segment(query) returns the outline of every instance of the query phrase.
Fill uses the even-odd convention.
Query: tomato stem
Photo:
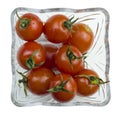
[[[17,17],[20,21],[22,19],[18,14],[17,10],[16,12]]]
[[[71,30],[72,25],[80,18],[75,18],[77,19],[73,20],[74,18],[74,16],[72,17],[66,21],[64,23],[64,27],[66,28],[71,32],[72,32],[72,28]]]
[[[80,74],[82,75],[78,75],[78,77],[83,77],[89,79],[90,83],[90,84],[94,85],[98,85],[99,86],[101,84],[105,84],[109,82],[110,81],[104,81],[100,78],[96,76],[91,76],[84,74]]]
[[[69,21],[71,21],[71,24],[74,24],[80,18],[77,18],[75,20],[73,20],[74,19],[74,16],[69,19]],[[72,20],[73,20],[73,21]]]
[[[80,59],[84,57],[85,56],[79,57],[75,56],[72,51],[69,45],[66,52],[66,55],[71,65],[72,63],[72,61],[76,59]]]
[[[63,91],[68,93],[72,93],[68,90],[67,90],[64,88],[66,84],[67,84],[70,79],[69,77],[68,79],[64,81],[63,77],[62,76],[61,74],[61,80],[60,84],[59,84],[54,87],[49,89],[48,92],[55,93]]]
[[[21,18],[18,14],[16,10],[16,14],[20,22],[19,28],[20,27],[22,29],[24,29],[28,26],[32,19],[25,18]]]
[[[83,55],[82,53],[82,58],[86,67],[88,67],[88,62],[87,64],[86,58],[89,56],[85,55],[88,53],[84,53]]]
[[[27,78],[24,74],[24,73],[18,71],[16,72],[22,76],[22,79],[18,80],[18,83],[21,84],[22,83],[23,84],[25,96],[27,96]]]
[[[35,63],[33,59],[33,58],[37,53],[39,51],[35,50],[37,51],[34,51],[31,55],[26,61],[26,66],[30,69],[34,68],[35,67]]]
[[[29,69],[33,69],[33,68],[41,66],[41,65],[45,63],[43,62],[42,62],[39,64],[35,64],[35,62],[33,58],[38,52],[38,50],[37,50],[35,51],[31,54],[31,55],[26,61],[26,65]]]

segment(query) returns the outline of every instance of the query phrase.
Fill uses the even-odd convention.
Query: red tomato
[[[82,72],[81,70],[77,76],[75,76],[75,78],[78,88],[78,94],[82,95],[83,96],[89,96],[94,94],[98,91],[99,87],[99,84],[103,82],[99,77],[97,73],[95,71],[88,69],[83,69]]]
[[[71,32],[70,34],[72,24],[74,23],[71,21],[73,19],[67,19],[69,18],[64,15],[60,14],[56,14],[56,15],[51,16],[46,22],[44,26],[44,33],[47,39],[52,42],[55,43],[66,42],[70,36]]]
[[[62,72],[67,73],[73,75],[77,74],[78,72],[84,68],[84,62],[82,57],[83,57],[80,51],[75,47],[71,45],[63,45],[57,52],[55,56],[55,63],[58,69]]]
[[[19,37],[24,40],[27,41],[31,41],[35,40],[40,37],[41,33],[42,35],[43,23],[39,17],[34,14],[30,13],[27,13],[22,16],[20,18],[17,13],[18,19],[18,20],[16,24],[16,31]]]
[[[54,59],[55,61],[54,57],[55,59],[55,55],[58,49],[58,47],[54,45],[50,44],[45,44],[44,46],[46,50],[46,60],[44,64],[44,66],[51,69],[55,68],[55,64]]]
[[[69,42],[70,44],[75,46],[80,50],[82,54],[87,52],[89,50],[93,43],[94,37],[93,33],[91,29],[88,25],[80,23],[76,23],[72,28],[73,31],[70,38],[69,37]]]
[[[20,66],[25,69],[30,69],[40,66],[45,62],[46,58],[46,52],[43,46],[39,43],[32,41],[31,42],[27,42],[21,46],[18,50],[17,55],[17,60]]]
[[[48,90],[50,86],[50,77],[51,79],[54,75],[52,71],[46,68],[37,68],[35,69],[30,70],[26,76],[27,78],[27,85],[29,90],[33,93],[38,95],[43,94],[44,94],[48,93],[47,89]]]
[[[77,90],[76,82],[74,80],[70,75],[66,74],[57,74],[57,75],[51,78],[51,80],[49,92],[53,92],[52,93],[53,98],[59,102],[67,102],[71,100],[75,97]]]

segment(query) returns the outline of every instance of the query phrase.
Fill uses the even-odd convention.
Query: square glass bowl
[[[12,85],[11,98],[13,103],[18,106],[26,106],[41,105],[51,105],[64,106],[68,105],[69,106],[82,105],[86,105],[101,106],[105,105],[109,102],[110,98],[110,84],[108,83],[101,85],[98,92],[91,96],[85,97],[78,96],[76,95],[74,99],[71,101],[67,103],[60,103],[54,100],[50,94],[46,95],[39,96],[35,95],[28,91],[28,96],[25,96],[24,92],[23,87],[18,85],[18,80],[21,78],[17,71],[15,70],[24,71],[19,65],[17,62],[16,58],[16,54],[18,49],[25,41],[21,40],[16,33],[15,28],[16,22],[18,19],[16,15],[16,10],[19,15],[20,16],[28,12],[33,13],[39,16],[44,23],[50,16],[51,16],[55,14],[62,14],[68,16],[68,17],[73,16],[80,19],[76,22],[79,22],[84,23],[90,26],[94,34],[94,42],[92,46],[88,52],[86,61],[88,64],[88,68],[95,70],[104,81],[108,81],[109,79],[109,67],[110,59],[109,48],[108,37],[109,19],[109,15],[107,11],[105,9],[101,8],[97,8],[79,9],[61,8],[41,9],[21,8],[17,8],[12,12],[11,16],[12,36],[12,45],[11,50],[12,50],[11,54],[12,72]],[[39,42],[43,44],[45,44],[48,42],[45,37],[43,33],[37,40],[37,42]]]

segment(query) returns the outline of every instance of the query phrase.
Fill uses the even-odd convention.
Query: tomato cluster
[[[51,93],[53,98],[57,101],[62,102],[67,102],[73,99],[76,95],[83,96],[89,96],[94,94],[98,91],[100,84],[106,83],[100,78],[96,72],[92,70],[85,67],[85,60],[86,56],[85,55],[92,45],[94,40],[94,35],[91,28],[87,25],[82,23],[77,22],[78,18],[71,17],[71,18],[61,14],[57,14],[50,17],[44,22],[36,15],[31,13],[26,13],[20,17],[16,12],[18,19],[15,26],[17,35],[23,40],[26,41],[18,48],[17,55],[17,59],[18,63],[26,72],[22,72],[16,71],[23,77],[18,83],[23,83],[24,87],[24,91],[27,96],[27,89],[34,94],[39,95],[47,94]],[[41,43],[43,42],[38,42],[41,36],[43,34],[47,40],[45,45]]]

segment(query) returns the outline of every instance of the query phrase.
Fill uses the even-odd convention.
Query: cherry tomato
[[[75,47],[71,45],[63,45],[57,52],[55,56],[55,63],[58,69],[62,72],[67,73],[73,75],[77,74],[78,72],[84,68],[84,64],[83,57],[80,51]]]
[[[82,95],[83,96],[89,96],[94,94],[98,91],[99,87],[100,84],[104,84],[106,82],[101,81],[103,80],[99,78],[98,74],[94,71],[90,69],[83,69],[82,72],[81,70],[77,76],[75,76],[75,78],[78,88],[78,94]]]
[[[20,38],[26,41],[31,41],[35,40],[40,37],[40,36],[42,33],[43,27],[43,23],[40,18],[36,15],[31,13],[27,13],[22,16],[20,18],[17,13],[18,19],[18,20],[16,24],[16,31],[17,33]]]
[[[71,37],[69,37],[69,43],[75,46],[80,50],[82,54],[87,52],[89,50],[93,43],[94,37],[93,33],[91,29],[88,25],[80,23],[76,23],[72,28],[73,32],[71,33]]]
[[[74,18],[68,19],[65,15],[59,14],[55,14],[57,15],[54,15],[49,18],[48,19],[45,24],[44,26],[44,30],[43,30],[45,35],[48,40],[54,43],[58,43],[65,42],[67,41],[71,34],[70,31],[71,33],[71,29],[72,25],[75,21],[76,20],[72,21],[73,19]]]
[[[51,79],[54,75],[52,71],[46,68],[37,68],[35,69],[30,70],[26,76],[27,78],[27,85],[29,90],[33,93],[38,95],[43,94],[44,94],[48,93],[47,89],[48,90],[50,86],[50,77]]]
[[[51,92],[54,99],[58,101],[59,102],[67,102],[71,100],[75,97],[77,91],[77,87],[76,83],[72,77],[70,75],[66,74],[57,74],[57,75],[51,78],[51,80],[49,92]]]
[[[17,52],[17,60],[20,66],[25,69],[30,69],[40,66],[45,62],[46,58],[46,52],[43,46],[39,43],[32,41],[31,42],[27,42],[21,46],[20,47]]]
[[[44,44],[46,45],[42,45],[45,47],[46,51],[46,60],[44,64],[44,66],[50,69],[51,69],[55,68],[55,64],[54,59],[55,61],[54,57],[55,59],[55,55],[58,49],[59,48],[55,45],[49,44]]]

